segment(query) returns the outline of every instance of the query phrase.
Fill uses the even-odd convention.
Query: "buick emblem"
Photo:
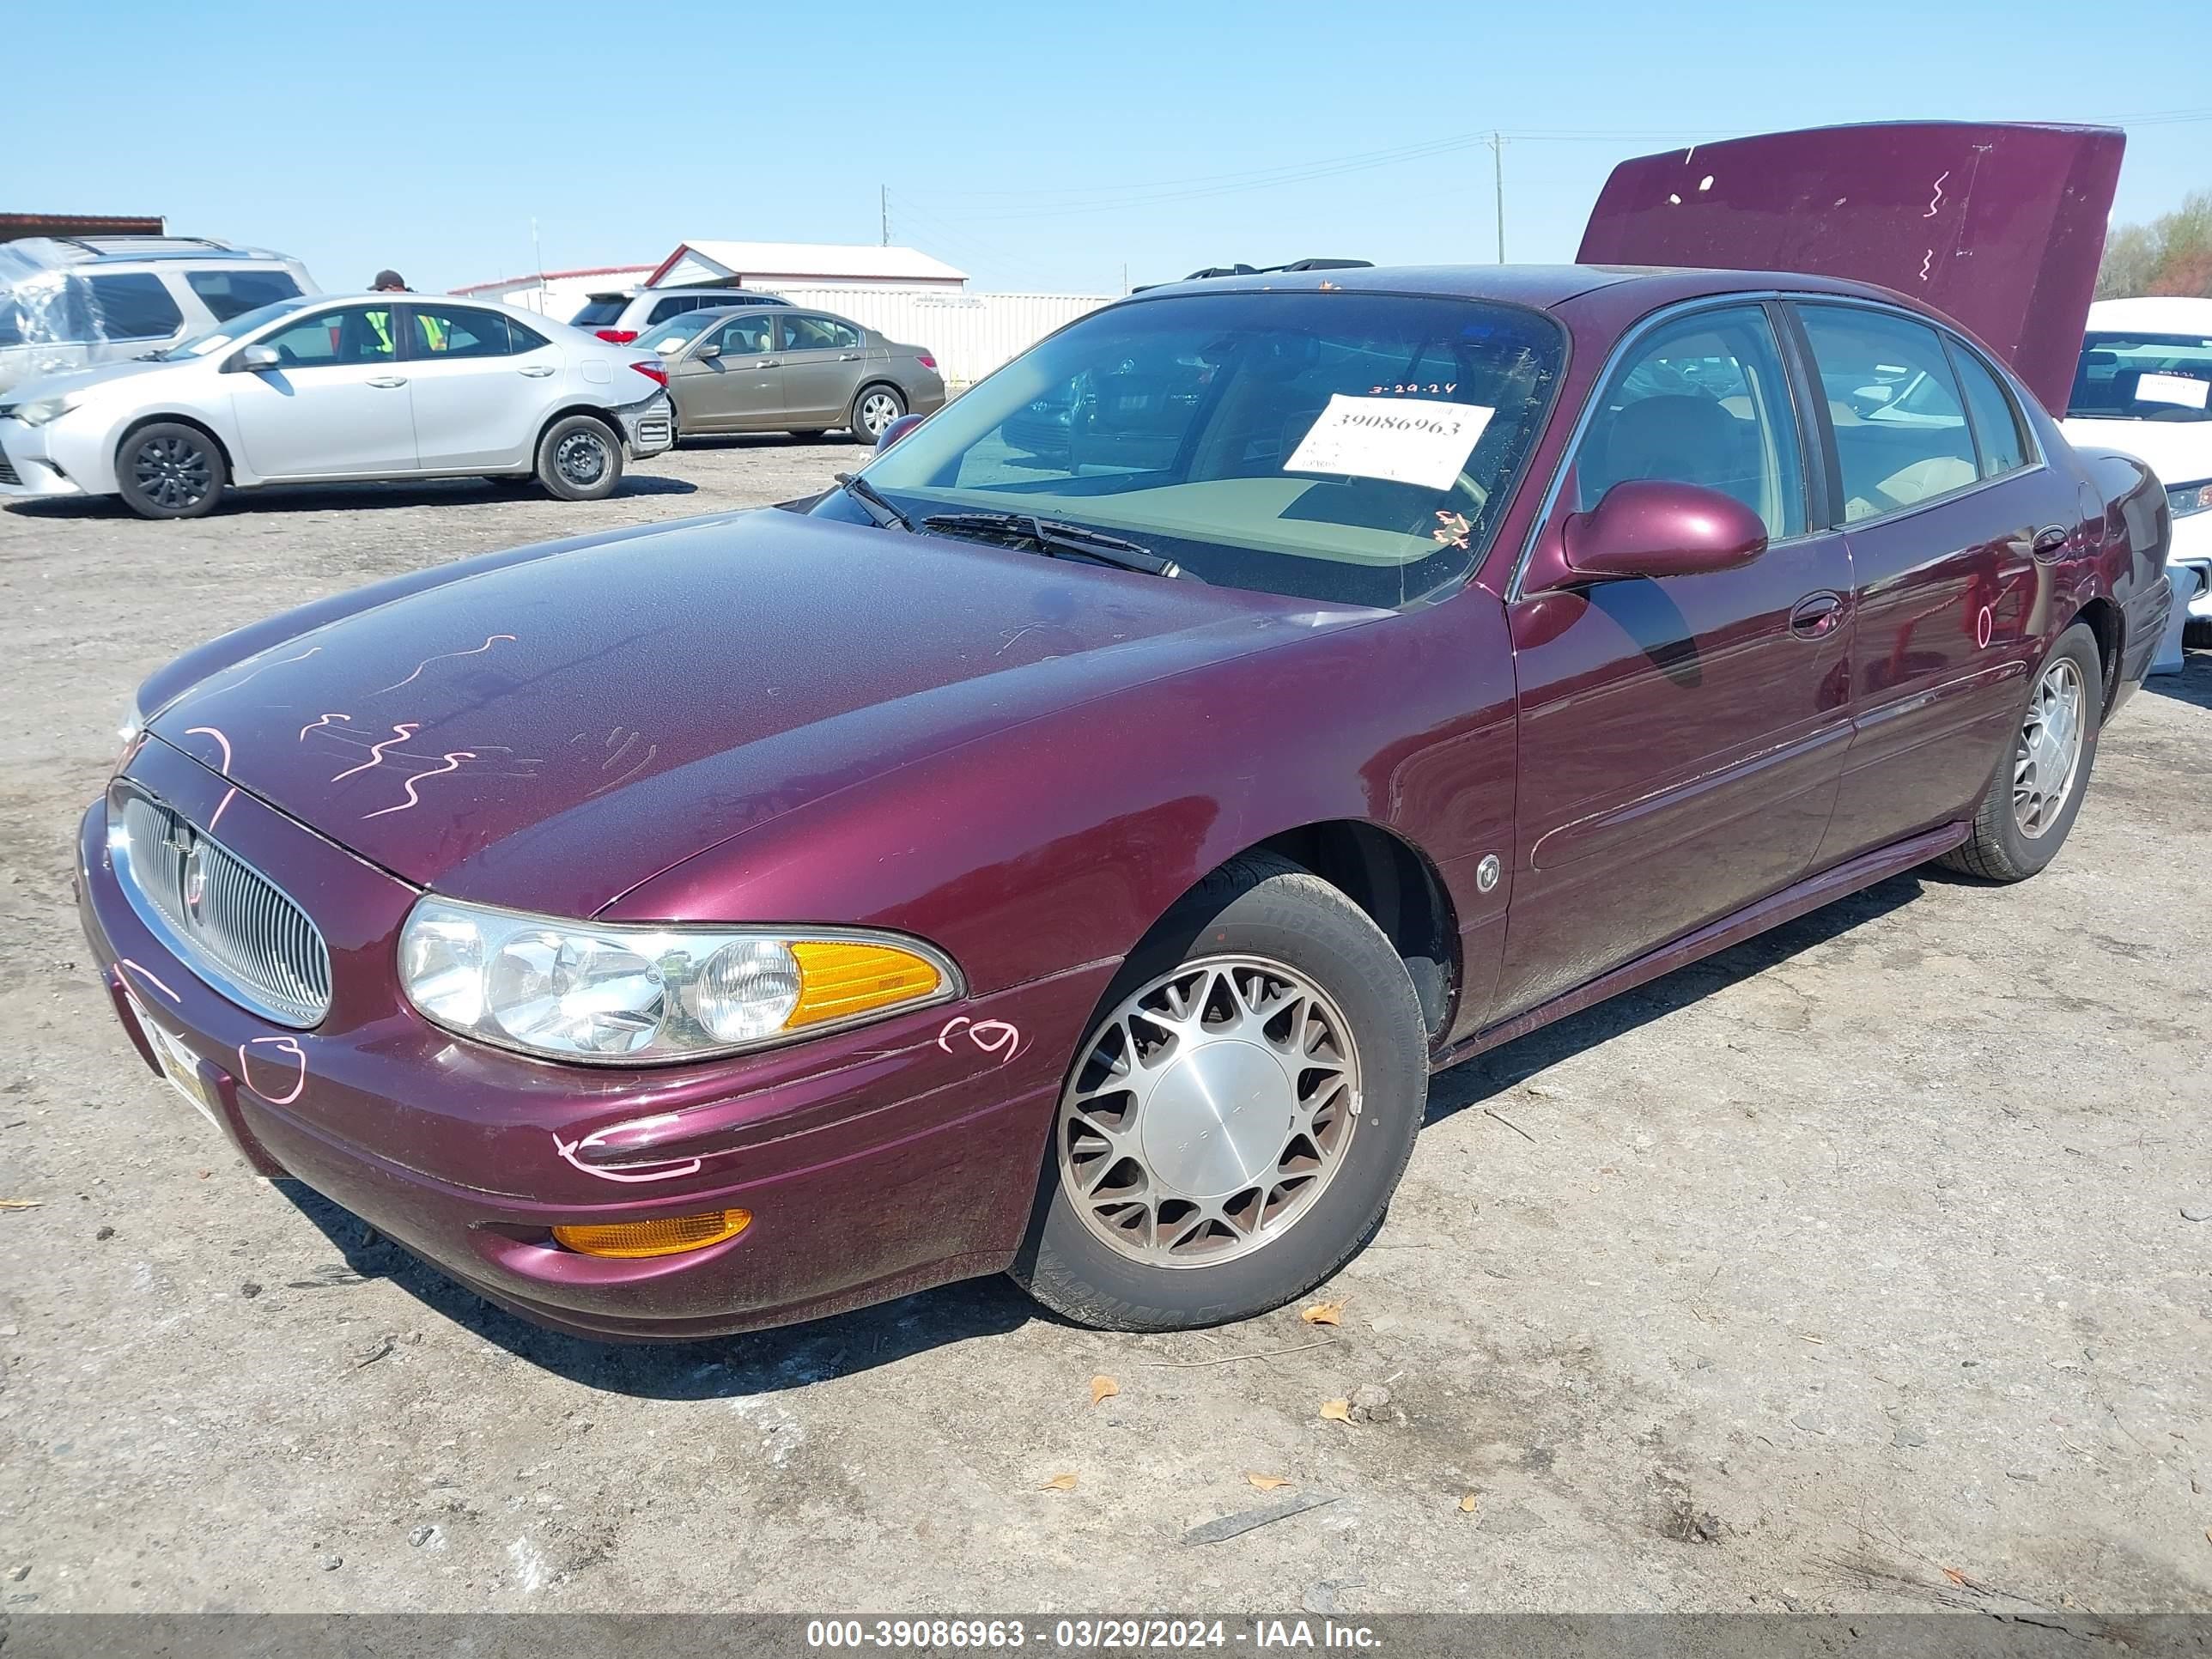
[[[186,854],[182,873],[182,900],[187,916],[197,924],[204,920],[202,912],[207,881],[204,846],[196,841]]]

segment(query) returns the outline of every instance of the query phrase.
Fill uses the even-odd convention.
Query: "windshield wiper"
[[[858,473],[840,472],[833,475],[836,483],[847,492],[863,503],[878,526],[894,525],[909,533],[915,533],[915,526],[911,520]]]
[[[1025,544],[1048,556],[1070,556],[1091,558],[1110,566],[1142,574],[1203,580],[1175,562],[1158,555],[1141,544],[1078,525],[1012,513],[972,512],[929,515],[922,520],[922,528]]]

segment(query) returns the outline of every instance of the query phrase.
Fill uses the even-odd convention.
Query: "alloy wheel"
[[[133,483],[146,500],[162,508],[173,511],[191,507],[204,499],[212,485],[212,469],[205,448],[178,435],[162,434],[141,443],[132,459]]]
[[[1357,1049],[1347,1019],[1323,989],[1297,971],[1263,957],[1225,956],[1185,963],[1127,997],[1096,1029],[1064,1090],[1055,1133],[1062,1186],[1087,1228],[1122,1255],[1148,1266],[1178,1268],[1216,1266],[1273,1243],[1306,1214],[1343,1164],[1360,1115],[1360,1072]]]
[[[887,392],[878,391],[867,395],[860,404],[860,422],[869,438],[879,437],[883,432],[902,412],[897,400]]]
[[[2065,807],[2078,769],[2082,749],[2085,682],[2077,665],[2069,657],[2058,656],[2045,668],[2030,698],[2014,757],[2013,797],[2015,821],[2023,836],[2034,840],[2048,831]]]

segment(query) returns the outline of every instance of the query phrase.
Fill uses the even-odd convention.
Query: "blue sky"
[[[1389,262],[1486,262],[1496,255],[1489,131],[1504,131],[1508,257],[1571,258],[1588,205],[1615,160],[1680,143],[1785,126],[1912,118],[2112,120],[2130,127],[2116,218],[2150,217],[2212,180],[2212,0],[1867,0],[1800,6],[1720,0],[1558,0],[1544,4],[1244,3],[708,5],[379,5],[312,9],[250,0],[197,8],[94,3],[21,8],[9,20],[11,210],[167,214],[173,231],[226,236],[299,254],[325,289],[357,288],[387,264],[427,291],[532,270],[533,217],[548,270],[655,261],[684,238],[876,241],[881,187],[889,187],[892,236],[968,269],[978,287],[1109,292],[1211,264],[1329,253]]]

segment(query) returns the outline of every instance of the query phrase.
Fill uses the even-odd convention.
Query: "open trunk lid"
[[[1591,214],[1577,258],[1583,264],[1663,265],[1805,273],[1873,283],[1917,297],[1959,321],[2002,356],[2051,410],[2063,410],[2079,354],[2125,140],[2114,128],[1928,122],[1865,125],[1764,134],[1632,159],[1615,167]]]

